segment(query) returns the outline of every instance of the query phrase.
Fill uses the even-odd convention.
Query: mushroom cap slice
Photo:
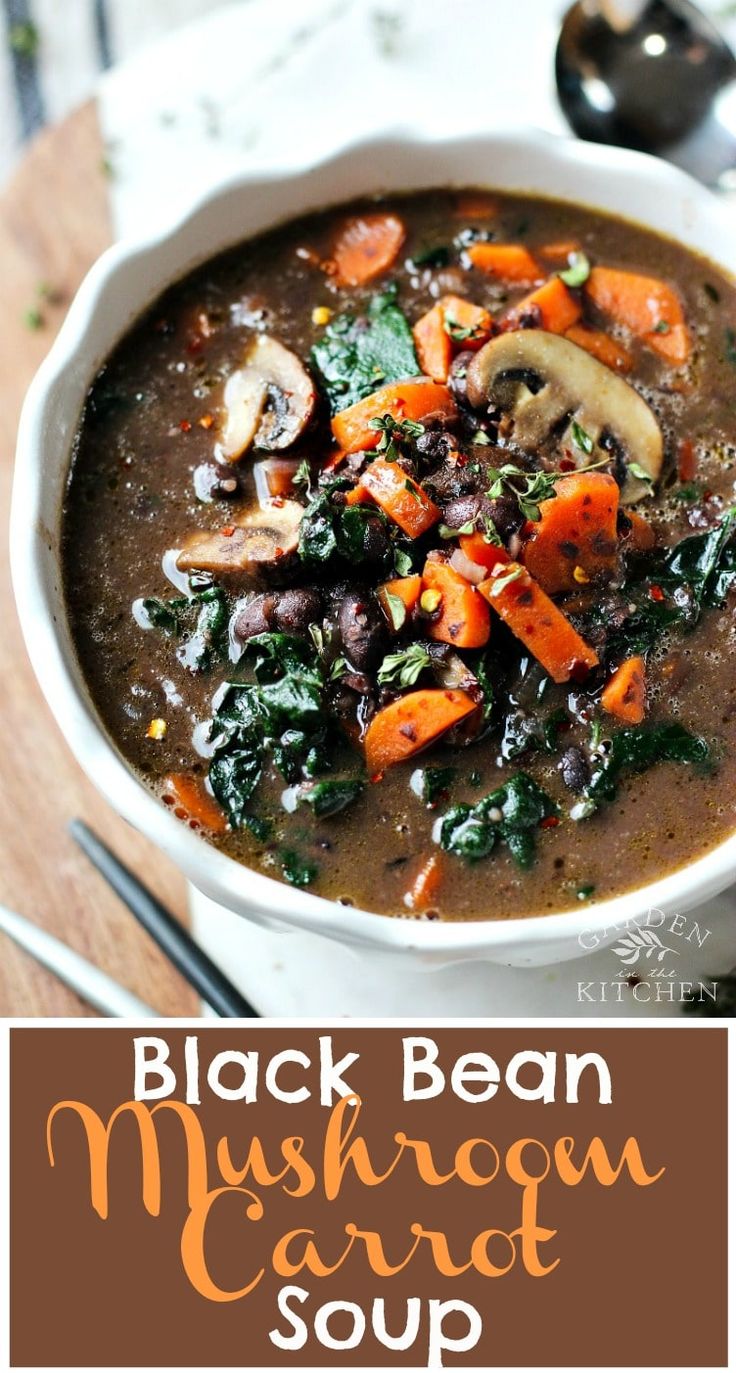
[[[303,431],[313,414],[317,397],[314,383],[298,357],[276,339],[266,335],[258,335],[249,345],[242,366],[230,376],[225,386],[223,397],[224,412],[220,442],[220,455],[232,462],[237,461],[250,446],[276,452],[289,447]]]
[[[282,567],[296,553],[303,507],[294,501],[269,501],[260,509],[242,515],[225,528],[211,531],[199,530],[192,533],[184,542],[177,558],[177,566],[180,571],[206,571],[222,577],[260,576],[265,578]]]
[[[606,436],[622,453],[627,466],[635,462],[653,483],[659,476],[663,460],[663,437],[652,409],[628,382],[565,337],[535,329],[504,333],[482,347],[468,366],[466,382],[468,399],[474,407],[494,406],[510,412],[514,420],[513,437],[518,446],[532,451],[549,442],[584,467],[612,455],[599,441]],[[621,494],[622,503],[632,504],[648,493],[649,485],[629,470]],[[593,444],[588,454],[575,443],[573,423],[579,425]]]

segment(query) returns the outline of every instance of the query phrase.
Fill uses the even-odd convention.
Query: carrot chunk
[[[404,897],[404,903],[410,910],[425,911],[437,902],[444,877],[442,854],[433,854],[429,858],[425,858],[421,861],[421,865]]]
[[[359,215],[347,220],[340,231],[334,246],[332,257],[336,267],[336,275],[340,284],[346,286],[359,286],[373,279],[388,270],[394,262],[405,239],[405,228],[401,220],[392,213],[377,212],[372,214]]]
[[[568,339],[588,352],[611,369],[624,374],[630,372],[633,366],[632,356],[622,344],[604,332],[579,324],[568,329],[565,334]]]
[[[437,303],[418,320],[413,328],[413,334],[416,352],[422,373],[439,383],[447,382],[452,356],[452,345],[450,337],[444,326],[444,311],[441,304]]]
[[[398,420],[428,421],[435,418],[447,421],[456,418],[457,410],[453,396],[446,386],[437,383],[424,376],[384,386],[370,395],[341,411],[332,418],[331,425],[333,434],[340,447],[347,453],[375,448],[381,439],[380,433],[370,425],[372,421],[388,413]]]
[[[227,830],[227,819],[217,802],[206,789],[203,782],[192,774],[180,773],[169,775],[165,780],[162,791],[163,799],[169,803],[180,818],[196,822],[211,833],[220,834]]]
[[[493,320],[488,310],[460,296],[449,294],[442,297],[439,303],[442,309],[444,327],[456,349],[475,350],[481,347],[490,337],[493,326]]]
[[[389,598],[397,598],[403,605],[405,616],[410,615],[418,603],[422,589],[422,576],[418,574],[390,580],[378,589],[378,599],[391,626],[397,629],[402,627],[396,624],[394,612]]]
[[[461,535],[459,539],[459,545],[461,550],[469,560],[486,569],[490,572],[497,566],[510,561],[509,556],[505,549],[501,546],[487,541],[481,532],[476,531],[471,534]]]
[[[417,321],[413,329],[413,333],[417,355],[423,373],[438,382],[445,382],[448,376],[453,353],[461,349],[478,349],[491,336],[492,318],[487,310],[462,297],[447,294]]]
[[[595,267],[591,271],[585,286],[588,297],[600,310],[625,326],[668,362],[679,367],[688,361],[692,348],[692,342],[685,320],[682,304],[678,294],[670,285],[660,279],[613,268]]]
[[[611,579],[617,567],[618,557],[617,519],[619,503],[619,488],[613,477],[598,471],[583,471],[564,477],[555,484],[556,495],[540,504],[540,519],[533,526],[523,554],[524,564],[543,590],[553,595],[597,579]]]
[[[467,250],[468,257],[474,266],[486,273],[497,277],[502,280],[519,284],[531,283],[540,279],[544,275],[537,261],[527,248],[519,244],[510,244],[478,242],[470,245]]]
[[[581,248],[579,242],[575,240],[562,240],[546,243],[537,249],[540,255],[552,261],[560,261],[568,259],[572,254],[580,252]]]
[[[632,724],[640,724],[644,719],[646,707],[646,693],[645,664],[642,656],[633,656],[622,663],[612,676],[602,692],[601,703],[604,709],[619,719]]]
[[[454,212],[455,217],[472,220],[492,218],[498,213],[498,202],[493,196],[482,191],[476,192],[471,191],[462,193],[457,196]]]
[[[510,562],[497,576],[493,575],[477,588],[511,630],[556,682],[561,683],[581,677],[598,664],[598,657],[592,648],[582,639],[568,619],[520,564]]]
[[[556,274],[546,282],[515,305],[504,321],[504,328],[509,329],[518,328],[530,321],[536,326],[550,332],[564,334],[579,320],[582,312],[579,302],[562,280]]]
[[[416,538],[439,520],[441,512],[421,486],[408,476],[399,464],[378,457],[362,474],[361,484],[380,508],[411,538]]]
[[[437,591],[441,594],[438,619],[432,621],[428,629],[429,637],[436,641],[447,643],[459,648],[478,648],[487,644],[490,634],[490,616],[487,604],[471,584],[447,563],[428,559],[424,570],[423,581],[425,589]]]
[[[632,509],[628,509],[625,514],[631,526],[629,532],[624,535],[627,549],[636,552],[646,552],[652,549],[657,542],[655,533],[650,523],[642,516]]]
[[[468,694],[461,690],[420,689],[397,699],[376,714],[367,729],[364,741],[367,767],[370,775],[375,776],[389,767],[408,759],[427,746],[476,709],[476,704]]]

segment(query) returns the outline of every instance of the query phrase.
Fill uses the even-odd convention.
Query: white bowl
[[[728,270],[736,271],[736,239],[731,218],[711,193],[666,163],[633,153],[525,131],[509,134],[436,140],[401,131],[351,146],[315,166],[298,165],[235,179],[211,194],[167,234],[114,246],[94,265],[79,291],[56,342],[30,388],[21,418],[12,506],[11,558],[15,595],[30,657],[47,700],[76,758],[109,802],[130,822],[162,848],[197,888],[221,905],[258,923],[314,931],[345,943],[405,954],[412,969],[482,959],[521,967],[568,960],[612,941],[622,923],[655,908],[668,913],[683,912],[721,891],[736,878],[736,835],[676,872],[631,894],[566,912],[516,920],[447,923],[400,920],[345,907],[244,868],[178,822],[137,779],[103,729],[80,672],[66,619],[60,572],[60,513],[73,440],[85,394],[100,364],[135,319],[166,286],[221,249],[294,215],[368,192],[451,185],[477,185],[542,193],[626,215],[705,253]]]

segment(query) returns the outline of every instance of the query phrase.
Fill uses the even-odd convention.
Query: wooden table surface
[[[26,655],[12,597],[8,564],[8,515],[17,422],[26,387],[54,338],[68,303],[86,271],[111,238],[103,154],[94,105],[90,104],[39,137],[0,197],[0,314],[3,324],[0,373],[0,717],[2,752],[0,779],[0,902],[41,924],[105,970],[165,1016],[198,1014],[197,999],[67,837],[67,824],[74,815],[85,818],[183,919],[186,909],[184,881],[167,860],[109,809],[75,762],[42,697]],[[0,1016],[87,1016],[95,1013],[0,933]],[[38,296],[43,282],[60,295],[58,304]],[[38,309],[44,318],[41,327],[30,327],[29,312]]]

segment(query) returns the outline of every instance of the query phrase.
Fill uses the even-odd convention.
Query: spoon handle
[[[157,1017],[158,1013],[64,943],[24,917],[0,905],[0,929],[35,958],[37,962],[51,971],[90,1005],[104,1015],[134,1019]]]

